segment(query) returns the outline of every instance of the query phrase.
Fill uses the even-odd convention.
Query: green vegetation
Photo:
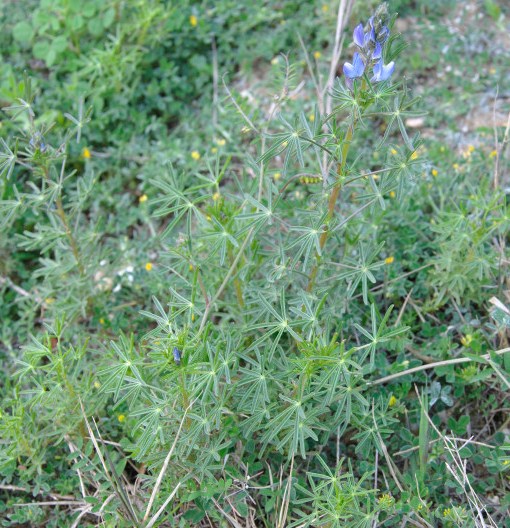
[[[1,4],[0,62],[0,358],[0,526],[217,527],[510,527],[510,357],[509,206],[510,80],[507,67],[510,12],[504,2],[389,1],[388,11],[367,0],[344,11],[333,1],[133,0],[26,0]]]

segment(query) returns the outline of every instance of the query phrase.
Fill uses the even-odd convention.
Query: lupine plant
[[[226,98],[245,135],[241,146],[231,152],[217,150],[191,175],[169,161],[147,179],[147,192],[138,199],[152,214],[142,219],[150,233],[146,273],[158,276],[145,303],[127,275],[135,274],[126,258],[130,246],[111,242],[115,232],[93,192],[99,184],[86,162],[68,170],[67,153],[93,123],[84,103],[54,128],[37,122],[31,81],[26,77],[16,104],[7,109],[23,134],[1,144],[1,168],[11,196],[2,202],[4,229],[24,217],[27,230],[13,248],[39,254],[37,296],[44,328],[25,345],[2,405],[0,473],[7,483],[64,501],[79,497],[70,525],[143,526],[308,526],[366,528],[374,526],[497,526],[496,516],[478,496],[462,458],[469,447],[444,435],[429,413],[438,406],[453,406],[450,387],[428,382],[427,369],[444,368],[452,377],[454,361],[412,363],[404,357],[411,329],[404,321],[405,305],[395,311],[390,296],[377,296],[389,286],[387,271],[394,261],[380,227],[412,190],[427,164],[420,138],[407,132],[406,119],[420,115],[418,98],[411,96],[398,64],[404,47],[385,3],[367,21],[354,27],[351,57],[309,116],[295,107],[295,76],[286,56],[277,92],[268,107],[253,113],[225,82]],[[465,363],[481,367],[465,374],[466,383],[492,379],[508,384],[500,354],[483,355],[474,350]],[[124,323],[113,336],[105,328],[102,312],[125,311],[134,304],[140,314],[133,329]],[[5,524],[44,522],[42,510],[35,504],[9,516]],[[498,479],[503,479],[504,449],[476,453],[481,465],[488,458]],[[401,395],[413,394],[413,407],[407,411],[386,383],[402,378]],[[458,502],[442,510],[441,486],[449,485]],[[69,476],[60,490],[50,489],[51,471]],[[493,334],[504,332],[506,309],[499,305]],[[135,290],[120,307],[109,297],[120,291]],[[468,424],[454,419],[449,428],[464,436]],[[390,457],[389,445],[404,455],[405,464]],[[74,335],[82,320],[90,322],[86,333]],[[436,469],[447,461],[450,478]]]

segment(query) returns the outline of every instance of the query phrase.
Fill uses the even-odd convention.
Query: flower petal
[[[379,42],[376,42],[374,50],[372,54],[372,59],[377,60],[381,59],[382,55],[382,47]]]
[[[364,34],[363,25],[360,23],[354,30],[353,34],[353,38],[354,42],[358,47],[363,48],[364,46],[365,35]]]

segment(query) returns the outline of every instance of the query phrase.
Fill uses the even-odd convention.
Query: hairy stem
[[[326,227],[319,240],[321,252],[324,247],[328,238],[329,234],[328,224],[334,216],[336,203],[338,199],[342,186],[341,179],[344,174],[347,156],[354,132],[356,121],[354,120],[349,126],[344,139],[344,143],[342,149],[342,154],[341,159],[337,166],[337,172],[338,180],[329,199],[328,206],[328,211],[326,221]],[[307,290],[309,293],[312,289],[318,272],[320,255],[316,254],[316,263],[312,269],[309,279]]]

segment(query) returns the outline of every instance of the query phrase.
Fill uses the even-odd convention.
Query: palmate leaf
[[[291,231],[302,232],[301,236],[294,240],[285,248],[287,251],[293,248],[298,247],[292,261],[292,268],[295,268],[303,255],[304,255],[302,270],[306,271],[309,260],[316,254],[320,257],[322,254],[322,249],[320,245],[320,238],[325,229],[323,227],[327,217],[327,211],[322,216],[318,217],[316,215],[314,225],[310,226],[292,226]]]
[[[337,264],[345,270],[336,275],[336,279],[345,279],[349,281],[348,294],[351,297],[360,283],[362,284],[363,303],[368,304],[368,284],[369,280],[373,285],[376,281],[373,272],[385,265],[383,261],[374,262],[375,258],[380,254],[383,244],[374,247],[366,246],[360,242],[358,248],[359,256],[358,260],[351,258],[346,258],[344,262]]]
[[[201,212],[196,205],[208,199],[210,195],[201,195],[196,193],[204,187],[209,187],[209,184],[192,187],[183,191],[178,186],[174,173],[171,170],[168,175],[155,179],[149,180],[153,185],[166,193],[165,196],[153,199],[152,203],[159,206],[153,214],[156,217],[173,215],[173,218],[162,234],[163,237],[171,233],[179,222],[185,219],[187,231],[188,240],[191,240],[191,230],[193,216],[200,223],[206,222]]]
[[[17,157],[16,153],[17,149],[17,144],[16,142],[15,152],[13,152],[6,143],[3,138],[0,138],[0,178],[3,177],[9,179],[13,171],[16,161]]]
[[[372,321],[371,332],[363,328],[358,324],[354,322],[354,327],[364,336],[369,340],[369,344],[357,348],[362,351],[362,356],[359,363],[362,364],[367,355],[370,354],[370,364],[373,365],[374,361],[375,352],[378,346],[392,341],[396,337],[408,331],[410,327],[404,326],[389,328],[387,326],[388,321],[393,309],[393,304],[389,307],[384,316],[379,323],[379,318],[375,304],[371,304],[371,317]]]
[[[299,451],[302,457],[306,458],[305,441],[308,437],[318,442],[318,438],[313,429],[323,429],[317,417],[322,412],[320,408],[305,409],[305,403],[315,396],[312,394],[300,399],[295,400],[281,394],[279,398],[288,404],[285,408],[274,416],[268,423],[266,427],[266,431],[262,437],[262,446],[260,452],[260,457],[270,443],[276,444],[276,449],[281,450],[287,447],[289,459]],[[282,438],[279,437],[280,433],[284,433]]]
[[[111,342],[112,348],[120,361],[99,371],[99,377],[105,377],[102,382],[101,392],[113,393],[114,401],[118,400],[120,392],[128,378],[133,377],[140,383],[144,384],[143,378],[138,367],[143,365],[143,361],[136,353],[134,346],[134,339],[132,335],[128,342],[125,336],[121,335],[119,345],[115,342]]]
[[[284,290],[282,288],[280,296],[280,312],[279,314],[260,292],[258,296],[259,308],[259,314],[274,318],[270,320],[252,325],[247,330],[264,329],[264,334],[252,343],[249,350],[254,350],[276,333],[276,337],[273,338],[270,348],[267,352],[268,362],[272,361],[276,348],[284,332],[289,335],[295,340],[299,342],[303,339],[292,328],[301,325],[302,321],[298,320],[291,321],[287,316]]]
[[[304,165],[303,151],[311,145],[299,138],[305,130],[298,126],[294,127],[289,123],[285,119],[280,113],[278,117],[285,129],[285,132],[274,134],[269,134],[268,137],[271,141],[271,145],[261,157],[256,161],[264,163],[273,158],[277,155],[285,151],[284,166],[284,172],[286,172],[291,159],[296,159],[302,168]]]
[[[235,237],[228,231],[229,226],[222,225],[215,217],[212,216],[210,224],[214,230],[210,230],[201,236],[200,239],[208,241],[208,258],[210,258],[219,252],[220,259],[219,263],[223,267],[227,255],[229,242],[233,248],[239,248],[239,244]]]

